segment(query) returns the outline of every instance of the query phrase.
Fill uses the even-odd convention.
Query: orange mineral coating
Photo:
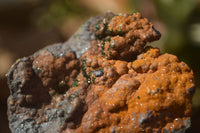
[[[66,53],[66,54],[59,58],[58,58],[54,56],[49,52],[47,51],[45,51],[36,56],[33,62],[33,68],[35,72],[42,80],[43,86],[46,87],[55,88],[55,86],[60,86],[55,89],[59,92],[61,92],[65,91],[65,88],[71,86],[76,76],[79,72],[80,66],[80,61],[77,59],[76,58],[75,54],[71,52]],[[56,79],[54,78],[52,77],[56,77]]]
[[[151,23],[146,19],[141,17],[139,13],[132,15],[122,14],[122,15],[112,17],[107,26],[113,33],[106,33],[105,30],[97,31],[96,35],[102,35],[99,41],[95,40],[89,49],[81,58],[82,65],[81,72],[77,77],[77,85],[71,88],[66,92],[65,97],[69,97],[76,93],[79,100],[81,99],[83,104],[87,106],[87,110],[85,110],[80,122],[74,126],[74,120],[67,119],[60,132],[67,133],[91,133],[95,132],[104,133],[118,133],[122,132],[133,133],[143,132],[152,133],[152,132],[161,133],[172,132],[180,130],[190,120],[192,103],[191,102],[195,87],[193,73],[191,69],[184,62],[180,62],[176,56],[169,54],[160,54],[160,50],[158,48],[146,47],[145,49],[143,44],[148,41],[155,40],[159,37],[153,29]],[[104,41],[109,38],[111,43],[114,39],[116,41],[112,43],[119,44],[119,52],[114,56],[106,56],[109,43],[104,43],[106,48],[102,49],[102,44],[98,43]],[[139,39],[127,43],[127,35],[132,34]],[[121,36],[114,32],[120,29],[127,34]],[[136,49],[137,44],[143,47],[139,53]],[[100,49],[98,54],[95,50]],[[127,55],[122,53],[128,51]],[[131,56],[127,59],[125,59],[126,56]],[[139,28],[142,24],[143,28]],[[117,48],[114,50],[118,51]],[[134,43],[138,41],[139,43]]]
[[[108,60],[102,57],[86,55],[87,60],[98,60],[100,63],[97,68],[93,68],[88,64],[92,63],[87,62],[87,72],[97,70],[103,68],[104,73],[102,77],[97,77],[90,85],[87,89],[87,96],[85,97],[85,101],[89,108],[82,118],[82,122],[77,129],[66,129],[65,132],[112,132],[113,130],[116,132],[141,132],[143,131],[148,132],[159,131],[163,132],[164,130],[171,131],[174,129],[180,129],[181,125],[191,116],[191,99],[192,97],[190,89],[194,87],[193,71],[184,63],[179,61],[176,56],[168,54],[160,54],[159,49],[147,47],[141,59],[130,62],[114,60]],[[66,93],[70,96],[71,91],[77,91],[80,87],[73,87]],[[78,81],[86,81],[82,73],[77,77]],[[94,75],[90,76],[94,78]],[[102,59],[104,63],[101,62]]]
[[[108,14],[103,18],[98,21],[97,25],[95,30],[96,36],[99,40],[96,42],[98,45],[94,44],[99,47],[97,48],[99,52],[97,53],[108,59],[113,59],[130,61],[136,58],[138,54],[142,53],[147,42],[149,42],[157,40],[161,37],[160,33],[154,28],[152,23],[147,19],[142,17],[140,13],[135,13],[131,15],[129,14],[123,14],[115,15],[111,13],[109,14]]]

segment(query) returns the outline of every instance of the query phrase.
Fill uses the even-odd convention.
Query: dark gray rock
[[[140,115],[140,124],[143,124],[150,121],[152,118],[153,120],[153,111],[148,111],[148,112],[144,114],[142,112]]]
[[[8,113],[7,111],[9,122],[9,126],[12,133],[45,133],[43,132],[53,133],[58,132],[63,124],[65,119],[69,117],[69,114],[74,113],[70,110],[74,107],[72,107],[70,102],[67,98],[58,102],[58,106],[50,108],[42,108],[43,104],[44,105],[52,104],[50,102],[52,98],[49,94],[49,89],[44,87],[43,87],[41,79],[36,75],[42,70],[34,68],[32,64],[35,57],[44,52],[47,51],[57,58],[63,57],[66,53],[70,52],[74,52],[78,59],[85,52],[90,45],[90,41],[94,39],[94,35],[91,31],[90,28],[94,22],[95,22],[96,18],[90,18],[86,23],[82,25],[79,29],[68,41],[64,43],[60,43],[48,46],[40,50],[29,57],[25,57],[16,61],[9,70],[7,74],[7,79],[10,90],[10,95],[8,99]]]

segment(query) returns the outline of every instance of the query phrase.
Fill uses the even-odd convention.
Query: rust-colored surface
[[[189,67],[184,63],[179,61],[176,56],[168,54],[160,54],[159,48],[146,47],[145,51],[144,49],[146,42],[158,39],[161,36],[151,27],[153,26],[147,19],[143,19],[139,13],[132,15],[123,14],[122,16],[115,16],[106,24],[102,22],[98,32],[96,32],[100,39],[93,43],[92,47],[82,56],[82,70],[77,78],[78,86],[71,88],[66,94],[67,98],[75,92],[80,92],[78,94],[83,103],[87,105],[87,110],[84,114],[81,121],[78,126],[73,123],[73,120],[68,120],[67,119],[62,132],[68,133],[69,132],[113,132],[111,133],[120,132],[172,132],[180,130],[183,127],[189,122],[191,115],[191,109],[192,105],[191,101],[194,88],[194,81],[193,73]],[[136,56],[144,51],[145,52],[135,60]],[[102,52],[97,53],[94,49],[97,49]],[[84,93],[80,90],[84,89]],[[104,28],[107,27],[107,32]]]
[[[122,14],[117,16],[111,13],[105,17],[99,20],[96,25],[95,30],[96,35],[97,39],[94,46],[92,47],[98,46],[99,54],[108,59],[124,60],[132,61],[130,60],[136,59],[137,55],[143,52],[144,51],[144,47],[148,41],[149,42],[154,41],[159,39],[160,37],[160,33],[154,29],[153,24],[147,19],[142,17],[140,13],[136,13],[132,15],[126,14]]]
[[[33,62],[33,68],[35,72],[42,81],[42,83],[44,87],[48,87],[54,89],[59,92],[64,92],[66,88],[69,88],[72,84],[75,78],[79,72],[80,67],[80,63],[78,59],[77,60],[75,54],[70,52],[63,55],[59,58],[52,55],[50,52],[46,51],[43,53],[42,53],[35,57],[34,61]],[[59,87],[55,86],[55,87],[52,86],[56,84],[57,85],[58,83]]]
[[[82,118],[82,122],[77,129],[66,128],[65,132],[114,132],[164,132],[165,130],[170,132],[178,130],[187,122],[191,115],[191,100],[194,89],[194,83],[193,74],[190,68],[184,63],[179,61],[176,56],[168,54],[160,54],[159,49],[148,47],[140,59],[130,62],[114,60],[108,60],[102,57],[87,55],[86,57],[87,61],[86,62],[87,66],[86,73],[91,72],[91,79],[94,79],[86,90],[87,91],[87,95],[81,97],[89,108]],[[71,88],[67,93],[67,97],[71,95],[73,92],[78,91],[83,84],[88,81],[81,73],[77,78],[77,79],[80,84],[78,87]],[[104,74],[100,77],[95,77],[94,72],[98,70],[102,70]],[[94,63],[97,67],[94,67]]]
[[[195,88],[193,73],[191,69],[183,62],[179,61],[176,56],[168,54],[161,54],[159,49],[144,45],[148,42],[155,41],[159,39],[161,35],[146,18],[143,18],[139,12],[131,15],[127,14],[122,14],[116,15],[109,13],[104,16],[99,16],[89,21],[90,26],[86,26],[85,34],[89,35],[85,37],[78,33],[78,37],[82,37],[82,43],[89,46],[86,52],[82,52],[81,45],[75,48],[79,53],[77,58],[74,52],[66,44],[59,44],[42,50],[30,57],[19,60],[11,69],[8,74],[8,79],[11,90],[11,95],[8,100],[10,126],[13,132],[22,132],[26,131],[35,132],[85,133],[91,133],[95,132],[110,133],[133,132],[160,133],[183,132],[191,126],[191,116],[192,98]],[[77,36],[74,36],[75,40],[77,40]],[[91,38],[89,42],[86,38]],[[19,121],[23,128],[19,126]]]

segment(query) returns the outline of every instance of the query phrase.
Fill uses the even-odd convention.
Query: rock
[[[143,18],[139,12],[131,15],[127,14],[116,15],[112,13],[109,13],[104,16],[99,16],[89,19],[66,43],[53,45],[45,48],[28,57],[23,58],[17,61],[11,68],[8,73],[8,83],[10,88],[11,94],[8,100],[8,115],[10,128],[13,133],[24,132],[60,132],[64,133],[73,132],[83,132],[87,133],[92,132],[184,132],[191,126],[191,115],[192,99],[195,89],[194,79],[192,70],[184,63],[179,61],[176,56],[168,54],[161,54],[158,48],[145,46],[147,42],[155,41],[159,39],[161,35],[146,18]]]
[[[58,132],[60,128],[65,120],[66,114],[61,114],[66,113],[65,109],[71,107],[69,101],[61,99],[59,103],[54,104],[50,102],[55,100],[63,94],[72,84],[75,78],[79,72],[80,65],[80,61],[78,59],[87,49],[90,44],[90,40],[94,38],[92,33],[89,29],[93,22],[95,18],[91,18],[91,19],[81,26],[79,30],[70,38],[68,42],[61,44],[61,43],[52,45],[45,48],[39,51],[28,57],[17,60],[15,64],[13,64],[7,74],[7,79],[11,94],[8,99],[8,111],[9,127],[13,133],[34,132]],[[24,116],[28,116],[31,118],[31,122],[26,122],[23,118]],[[46,108],[48,108],[48,115],[45,114]],[[59,112],[63,112],[58,114],[55,114]],[[53,89],[54,93],[51,93]]]
[[[105,73],[101,70],[97,70],[93,72],[95,76],[96,77],[100,77]]]

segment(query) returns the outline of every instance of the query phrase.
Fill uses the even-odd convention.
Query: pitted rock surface
[[[99,16],[92,18],[88,21],[73,35],[69,41],[63,44],[56,44],[45,48],[37,52],[33,55],[19,60],[12,66],[8,73],[8,83],[11,91],[11,95],[8,99],[8,113],[10,129],[13,133],[24,132],[45,132],[78,133],[109,132],[113,133],[122,132],[155,132],[159,133],[174,132],[185,132],[191,125],[191,116],[192,98],[195,88],[193,73],[191,69],[183,62],[179,61],[176,56],[169,54],[161,54],[159,49],[147,46],[146,43],[158,40],[161,36],[159,32],[154,28],[152,23],[147,19],[142,17],[140,13],[116,15],[112,13],[109,13],[104,16]]]

